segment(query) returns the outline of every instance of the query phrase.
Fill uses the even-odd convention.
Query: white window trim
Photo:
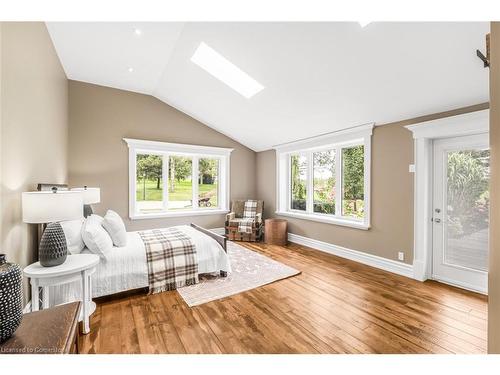
[[[131,220],[151,219],[160,218],[212,215],[229,213],[230,187],[230,155],[233,150],[232,148],[225,148],[173,143],[123,138],[127,144],[129,149],[129,216]],[[218,193],[219,207],[214,209],[206,208],[200,209],[197,207],[198,201],[193,198],[193,209],[189,210],[175,211],[167,211],[165,206],[165,211],[146,214],[137,212],[136,209],[136,160],[137,154],[157,154],[163,156],[163,175],[168,176],[168,155],[183,155],[192,157],[193,163],[193,181],[197,181],[198,161],[201,158],[215,158],[219,159]],[[168,198],[168,183],[163,183],[163,196]],[[198,185],[193,183],[193,195],[197,193]],[[164,198],[164,202],[168,201]]]
[[[371,188],[371,140],[374,124],[370,123],[352,128],[320,136],[281,145],[275,146],[276,154],[276,173],[277,183],[276,198],[277,206],[276,215],[290,217],[350,227],[365,230],[369,230],[371,223],[370,204]],[[342,205],[341,194],[341,156],[339,151],[343,148],[353,145],[360,145],[364,145],[364,206],[365,212],[363,220],[357,220],[346,217],[313,213],[311,205],[312,179],[307,178],[308,190],[308,195],[305,212],[290,209],[290,171],[289,164],[290,154],[300,152],[305,154],[308,160],[308,175],[312,173],[312,165],[311,161],[313,152],[334,148],[336,149],[336,163],[340,163],[336,169],[336,180],[340,185],[336,190],[336,213],[340,213]]]

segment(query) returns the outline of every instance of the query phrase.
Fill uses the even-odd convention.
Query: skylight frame
[[[249,99],[264,89],[264,86],[238,67],[205,43],[201,42],[190,60],[195,64],[246,98]]]

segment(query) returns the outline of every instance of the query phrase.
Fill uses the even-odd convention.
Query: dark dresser
[[[78,354],[78,323],[80,312],[80,301],[62,305],[40,311],[24,314],[21,324],[12,337],[0,345],[0,354]]]

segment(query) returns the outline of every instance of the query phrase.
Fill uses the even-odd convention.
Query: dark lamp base
[[[39,247],[39,260],[41,265],[45,267],[50,267],[62,264],[66,260],[67,254],[67,245],[65,236],[62,228],[59,223],[49,223],[47,226],[42,236]]]

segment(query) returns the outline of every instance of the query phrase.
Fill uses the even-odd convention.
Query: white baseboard
[[[225,233],[225,228],[223,227],[218,227],[220,228],[216,228],[208,229],[211,231],[215,233],[220,235],[224,235]]]
[[[24,308],[22,312],[24,314],[31,312],[31,300],[29,301],[28,302]]]
[[[288,233],[288,240],[292,242],[344,258],[377,268],[400,275],[411,278],[414,278],[413,266],[408,264],[357,251],[321,241],[291,233]]]
[[[380,269],[407,277],[414,278],[413,266],[408,264],[357,251],[321,241],[298,235],[292,233],[288,233],[288,239],[289,241],[331,254],[348,259]],[[209,230],[220,235],[225,235],[225,228],[222,227],[218,228],[213,228]]]
[[[426,270],[427,270],[426,264],[422,261],[414,260],[413,265],[414,274],[413,278],[420,281],[424,281],[428,279],[429,277]]]

